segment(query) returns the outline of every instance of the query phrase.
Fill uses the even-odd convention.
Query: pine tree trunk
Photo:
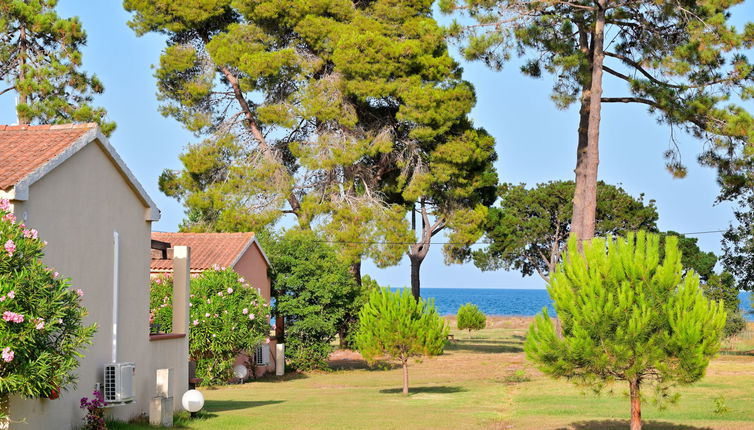
[[[410,253],[409,257],[411,265],[411,289],[413,297],[418,300],[420,297],[420,268],[424,258],[420,256],[411,254]]]
[[[361,262],[360,260],[350,265],[349,269],[354,278],[354,279],[358,286],[362,286],[361,266]]]
[[[26,29],[24,26],[20,26],[19,31],[19,37],[18,42],[20,51],[19,54],[20,66],[19,75],[23,74],[27,59],[27,46]],[[25,90],[19,89],[18,85],[16,85],[16,90],[18,94],[18,105],[24,105],[28,103],[28,96]],[[31,121],[25,117],[18,112],[18,107],[16,107],[17,115],[19,124],[27,124]]]
[[[595,12],[595,24],[592,35],[591,66],[591,82],[588,97],[589,102],[588,115],[588,124],[585,147],[583,137],[583,126],[584,116],[588,113],[584,110],[585,94],[582,94],[582,104],[579,134],[579,147],[577,153],[576,186],[573,211],[572,232],[579,240],[589,240],[594,236],[596,212],[597,183],[599,160],[599,133],[601,118],[602,81],[603,75],[605,11],[607,4],[607,0],[597,0],[598,6]]]
[[[640,384],[638,380],[633,380],[629,382],[630,386],[631,415],[630,430],[641,430],[642,425],[641,420],[641,409],[640,388]]]
[[[402,392],[405,397],[409,394],[409,382],[408,369],[407,360],[403,360],[402,364],[403,368],[403,390]]]

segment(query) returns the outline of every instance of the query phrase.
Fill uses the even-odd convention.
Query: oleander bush
[[[231,379],[235,357],[242,352],[252,353],[257,345],[267,341],[270,329],[268,319],[270,315],[269,307],[258,291],[231,269],[216,268],[204,272],[191,280],[190,293],[189,352],[190,358],[197,363],[197,377],[202,378],[203,385],[222,385]],[[172,332],[172,294],[173,286],[172,277],[165,275],[152,278],[150,305],[150,323],[159,324],[162,332]]]
[[[28,398],[43,398],[56,399],[62,390],[75,386],[76,378],[75,370],[96,329],[95,325],[85,325],[83,320],[87,313],[81,302],[84,294],[82,290],[71,288],[70,280],[63,277],[42,262],[46,243],[40,239],[37,231],[18,222],[10,209],[9,200],[0,199],[0,313],[2,317],[0,325],[0,415],[4,425],[8,422],[8,397],[10,393]]]

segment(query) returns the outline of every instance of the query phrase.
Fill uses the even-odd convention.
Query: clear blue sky
[[[152,65],[157,63],[164,44],[163,36],[151,34],[138,39],[126,24],[129,17],[118,1],[60,0],[58,10],[62,16],[79,15],[88,34],[88,44],[84,49],[84,69],[99,76],[107,89],[96,102],[108,109],[110,118],[118,123],[118,128],[110,140],[162,211],[162,219],[152,228],[164,231],[175,231],[184,213],[178,203],[159,192],[156,180],[163,169],[181,167],[177,157],[184,146],[196,139],[176,122],[159,114]],[[701,148],[701,142],[687,136],[681,136],[683,158],[689,166],[688,176],[681,180],[674,179],[665,171],[663,153],[670,144],[669,128],[657,124],[643,106],[615,105],[604,106],[601,133],[600,178],[608,183],[621,184],[632,195],[644,193],[646,199],[656,199],[660,216],[659,228],[681,232],[695,232],[725,228],[732,219],[729,205],[713,205],[718,191],[713,170],[699,167],[695,160]],[[478,101],[472,115],[476,124],[485,128],[496,138],[499,160],[496,165],[502,181],[531,184],[558,179],[572,179],[575,157],[577,115],[575,110],[558,111],[549,99],[551,79],[535,80],[522,76],[514,62],[501,72],[494,72],[477,63],[465,63],[464,77],[476,86]],[[433,246],[422,268],[422,287],[509,288],[544,288],[539,277],[522,278],[518,273],[480,271],[472,265],[444,266],[440,246]],[[409,284],[409,262],[405,258],[401,265],[381,271],[366,261],[362,271],[376,278],[382,284],[397,287]],[[7,93],[0,104],[0,123],[15,123],[12,96]],[[754,0],[749,0],[735,10],[734,21],[754,20]],[[720,248],[720,234],[698,235],[702,249],[718,252]],[[606,96],[621,96],[621,88],[607,83]]]

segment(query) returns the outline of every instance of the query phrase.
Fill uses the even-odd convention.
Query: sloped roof
[[[252,244],[257,243],[253,232],[239,233],[179,233],[153,232],[151,238],[158,241],[171,243],[171,247],[180,246],[187,246],[191,248],[190,271],[198,272],[210,269],[215,265],[222,267],[233,267]],[[151,271],[155,272],[172,271],[173,265],[171,259],[161,259],[161,251],[152,250]],[[269,262],[260,247],[258,248],[269,266]]]
[[[0,125],[0,197],[22,201],[27,199],[30,186],[90,143],[96,142],[110,159],[142,202],[148,209],[146,219],[152,221],[159,220],[159,210],[95,123],[81,124],[39,125],[18,125],[14,126]]]

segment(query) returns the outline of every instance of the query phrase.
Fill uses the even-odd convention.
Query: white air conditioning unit
[[[104,368],[104,388],[103,393],[105,402],[110,403],[126,403],[134,400],[134,388],[133,383],[135,372],[135,364],[131,362],[119,362],[115,363],[106,364]]]
[[[263,344],[256,347],[255,360],[255,364],[258,366],[265,366],[269,364],[270,360],[270,351],[269,344]]]

